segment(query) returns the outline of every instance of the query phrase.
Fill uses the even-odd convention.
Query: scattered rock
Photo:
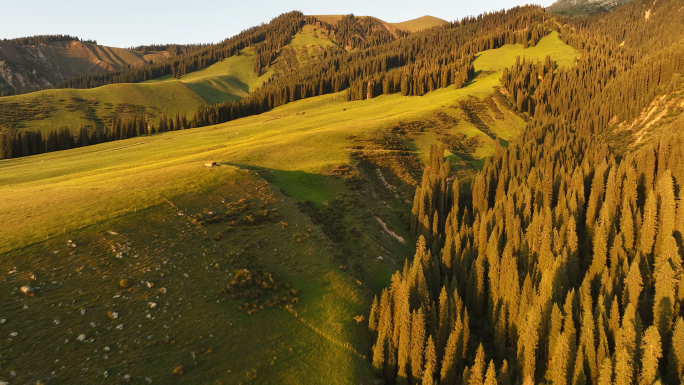
[[[4,318],[2,319],[0,319],[0,324],[4,324],[7,320]],[[156,304],[155,305],[156,307]]]
[[[32,280],[36,280],[37,278],[35,273],[31,273],[30,275],[30,279]]]
[[[125,325],[121,324],[117,326],[116,329],[119,330],[123,330],[124,326]]]
[[[106,346],[103,350],[107,352],[109,352],[111,350],[109,346]]]
[[[113,319],[117,319],[118,317],[118,313],[116,312],[108,311],[108,318]]]
[[[58,319],[56,319],[52,322],[56,325],[59,325],[61,321]]]
[[[9,382],[4,381],[0,381],[0,385],[9,385]]]
[[[159,294],[165,294],[167,293],[167,289],[164,287],[163,287],[159,289]]]
[[[95,328],[96,327],[96,323],[95,322],[91,322],[90,325],[91,327]]]
[[[183,375],[184,374],[183,367],[182,365],[177,367],[172,371],[173,376],[179,377]]]
[[[81,312],[82,315],[85,315],[86,314],[86,310],[85,308],[81,308],[80,312]]]
[[[149,280],[146,284],[148,288],[150,288],[154,287],[155,284],[153,282],[149,282]]]
[[[130,381],[130,375],[125,375],[121,378],[123,378],[124,382],[129,383]]]
[[[105,371],[103,374],[104,378],[107,378],[109,375],[108,371]]]
[[[149,383],[151,384],[152,383],[152,379],[150,377],[146,377],[145,380]]]
[[[148,302],[148,305],[150,309],[154,309],[156,308],[158,304],[154,302]]]
[[[80,334],[77,338],[78,341],[80,342],[84,342],[86,338],[87,337],[83,334]]]
[[[18,336],[18,332],[13,332],[11,333],[10,334],[11,337],[16,337]]]
[[[25,295],[30,297],[34,296],[34,291],[33,287],[29,286],[22,286],[21,288],[21,292]]]
[[[110,230],[110,231],[107,232],[111,235],[116,235],[120,234],[116,232]]]

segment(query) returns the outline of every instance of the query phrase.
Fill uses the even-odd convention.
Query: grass
[[[45,132],[65,126],[75,131],[80,125],[91,125],[95,123],[105,124],[107,118],[116,112],[117,107],[132,106],[136,108],[145,108],[150,124],[157,126],[159,117],[165,109],[170,115],[185,110],[191,115],[197,105],[207,103],[190,88],[181,82],[162,82],[152,84],[140,83],[135,84],[125,83],[108,85],[91,89],[57,89],[47,90],[21,95],[0,98],[0,102],[13,102],[51,106],[52,110],[45,119],[25,121],[21,122],[21,129],[34,130]]]
[[[407,30],[411,32],[415,32],[448,23],[446,21],[432,16],[424,16],[419,18],[397,23],[390,23],[390,25],[396,28]]]
[[[254,49],[250,47],[243,50],[238,55],[225,59],[206,68],[183,76],[179,79],[172,79],[170,75],[147,82],[152,84],[169,83],[182,83],[199,95],[208,103],[217,103],[229,100],[237,100],[246,96],[257,88],[273,74],[270,70],[258,77],[253,71],[254,61]]]
[[[405,214],[410,210],[411,193],[395,196],[374,174],[380,168],[391,185],[402,183],[381,166],[359,163],[347,149],[359,143],[350,138],[382,133],[401,122],[428,121],[441,113],[460,120],[444,132],[481,138],[472,167],[492,152],[494,140],[466,120],[457,102],[491,95],[498,84],[497,72],[475,78],[467,87],[440,89],[421,97],[383,95],[371,100],[347,102],[344,92],[294,102],[261,115],[214,126],[141,137],[60,152],[0,161],[0,291],[8,295],[0,304],[1,333],[19,332],[19,336],[0,340],[0,379],[20,383],[81,383],[116,382],[128,374],[137,384],[149,376],[156,383],[373,383],[369,361],[370,347],[366,327],[352,318],[366,313],[372,295],[388,284],[389,276],[413,252]],[[223,299],[219,292],[230,282],[232,273],[241,268],[260,269],[277,274],[299,293],[293,311],[266,308],[248,316],[237,299]],[[187,216],[211,212],[225,215],[227,205],[246,197],[252,202],[246,212],[214,224],[193,224]],[[505,110],[502,117],[489,120],[488,127],[509,142],[526,126],[523,118]],[[404,139],[414,156],[423,159],[442,133],[430,129]],[[353,192],[342,178],[329,175],[332,168],[341,164],[359,165],[364,189]],[[499,71],[515,59],[515,46],[499,56],[500,66],[494,68],[495,53],[480,55],[474,65],[479,70]],[[342,215],[337,222],[318,224],[298,209],[298,202],[312,201],[320,212],[333,211]],[[267,210],[279,219],[250,225],[246,217]],[[111,245],[131,243],[132,252],[120,260],[111,251]],[[381,218],[391,230],[408,240],[404,245],[386,234],[374,216]],[[16,288],[28,284],[37,287],[35,299],[23,296]],[[163,81],[139,86],[185,86],[181,81]],[[342,225],[343,244],[334,240],[335,233],[322,232]],[[74,341],[81,332],[94,341],[83,344]],[[521,52],[529,55],[548,47],[542,44]],[[220,168],[204,168],[204,161],[220,162]],[[129,289],[117,285],[123,277],[133,283]],[[118,311],[120,319],[107,319],[107,311]],[[171,371],[182,365],[184,374],[175,378]],[[147,301],[159,302],[159,309],[148,309]],[[65,246],[69,238],[79,245],[74,249]],[[167,287],[167,294],[157,294],[158,287]],[[483,118],[493,113],[485,108]],[[154,290],[144,283],[155,282]],[[115,328],[123,322],[123,332]]]
[[[317,28],[311,25],[305,25],[300,32],[295,35],[289,44],[295,51],[300,65],[303,65],[322,56],[322,49],[325,49],[330,46],[334,46],[337,45],[333,42],[325,35],[324,30]]]
[[[364,313],[366,303],[362,288],[325,256],[330,245],[321,232],[282,195],[252,173],[224,166],[204,172],[216,175],[220,182],[189,194],[175,195],[171,201],[175,207],[165,203],[57,237],[3,256],[0,262],[0,287],[7,295],[0,305],[0,314],[7,320],[0,328],[3,333],[19,332],[18,338],[3,338],[0,344],[3,362],[0,377],[19,383],[42,381],[53,384],[86,383],[119,383],[126,374],[137,384],[149,377],[156,383],[348,383],[372,383],[370,365],[352,349],[369,350],[365,327],[352,317]],[[295,298],[299,300],[291,312],[283,308],[264,308],[251,315],[238,308],[244,300],[224,298],[219,292],[230,282],[235,271],[244,268],[268,271],[279,275],[297,294],[288,296],[288,302]],[[209,209],[226,211],[224,202],[235,202],[246,195],[261,208],[276,209],[279,216],[275,222],[230,225],[227,220],[217,224],[196,226],[176,212],[181,208],[189,216]],[[26,297],[13,287],[27,284],[37,287],[35,298]],[[130,245],[131,249],[123,258],[116,258],[111,245]],[[177,366],[183,366],[184,375],[175,378],[172,373]],[[308,234],[302,243],[291,241],[299,233]],[[106,317],[109,311],[118,312],[117,320]],[[119,282],[125,278],[132,286],[124,289]],[[86,342],[77,342],[79,334],[86,334]],[[149,309],[148,302],[157,302],[158,308]],[[214,236],[220,232],[226,234],[218,242]],[[67,240],[73,240],[77,247],[67,247]],[[146,282],[154,282],[154,287],[148,288]],[[284,228],[279,221],[288,222]]]
[[[62,230],[75,228],[84,220],[98,221],[115,213],[157,203],[160,196],[169,191],[183,192],[195,185],[212,182],[203,180],[209,176],[202,174],[201,163],[208,160],[287,171],[302,171],[312,175],[319,174],[333,165],[350,162],[346,147],[351,144],[347,137],[387,127],[400,122],[430,117],[437,111],[445,111],[458,100],[474,96],[481,98],[491,94],[498,83],[498,75],[494,73],[474,80],[468,87],[460,89],[449,88],[437,90],[422,97],[403,97],[399,95],[383,95],[370,100],[347,102],[343,92],[294,102],[267,113],[215,126],[143,137],[66,151],[0,161],[0,195],[4,198],[0,204],[0,222],[12,225],[0,229],[0,251],[31,243]],[[510,113],[500,127],[494,127],[509,142],[524,125],[524,120]],[[465,121],[452,129],[468,136],[479,136],[486,145],[494,141]],[[426,155],[433,140],[416,140],[416,155]],[[482,54],[475,62],[476,69],[491,68],[491,55]],[[548,36],[536,47],[523,51],[529,54],[543,47],[544,40],[558,37]],[[490,151],[486,148],[477,157],[486,156]],[[511,49],[507,60],[515,60]],[[97,200],[106,198],[107,204],[103,205]],[[508,64],[502,59],[501,69]],[[479,62],[483,58],[488,60],[483,64]]]

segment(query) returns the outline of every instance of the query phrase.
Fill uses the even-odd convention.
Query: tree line
[[[41,44],[47,44],[52,42],[61,41],[77,41],[87,43],[97,44],[97,40],[89,40],[81,39],[75,36],[65,35],[38,35],[27,37],[23,37],[8,39],[3,39],[3,41],[15,44],[21,46],[29,46]]]

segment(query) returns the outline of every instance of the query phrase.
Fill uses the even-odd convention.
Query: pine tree
[[[457,376],[457,366],[458,354],[457,349],[459,337],[456,331],[453,329],[449,336],[443,358],[441,363],[440,382],[443,383],[455,383]]]
[[[612,376],[613,378],[613,373],[612,362],[610,357],[606,357],[601,363],[600,372],[598,380],[598,385],[612,385],[613,383]]]
[[[485,377],[484,385],[498,385],[497,377],[496,372],[495,365],[493,360],[490,360],[490,361]]]
[[[377,332],[378,325],[379,311],[379,307],[377,295],[376,295],[373,300],[370,312],[369,321],[369,329],[374,332]]]
[[[660,334],[655,326],[651,326],[645,331],[641,344],[641,355],[642,359],[641,370],[639,377],[639,385],[652,385],[658,376],[658,363],[662,355]]]
[[[668,379],[672,382],[684,377],[684,319],[680,316],[676,322],[671,340],[669,345],[668,364]]]
[[[640,240],[641,250],[642,254],[647,255],[651,253],[653,247],[654,239],[657,229],[657,199],[652,189],[648,195],[645,205],[642,223]]]
[[[425,342],[425,322],[422,307],[418,311],[414,311],[412,318],[411,335],[411,350],[410,357],[411,377],[412,383],[417,383],[423,376],[423,361]]]
[[[615,365],[615,385],[628,385],[632,384],[633,379],[633,375],[634,369],[632,365],[630,354],[626,349],[621,349],[617,354]]]
[[[433,379],[435,374],[437,370],[437,358],[434,344],[432,335],[428,336],[428,340],[425,351],[425,365],[423,373],[423,383],[425,383],[425,378],[427,377]]]
[[[481,343],[476,352],[475,359],[473,365],[470,370],[470,376],[469,380],[468,385],[483,385],[485,381],[485,375],[486,363],[484,349]],[[492,367],[492,372],[495,372],[494,368]]]
[[[673,182],[670,170],[666,169],[660,178],[657,183],[657,192],[659,204],[660,221],[659,222],[657,240],[655,249],[655,253],[659,253],[664,242],[667,238],[671,236],[675,228],[676,203]]]
[[[675,279],[675,274],[669,263],[664,263],[656,269],[655,278],[655,295],[653,308],[654,324],[657,328],[660,335],[665,342],[669,340],[674,314],[676,282]]]

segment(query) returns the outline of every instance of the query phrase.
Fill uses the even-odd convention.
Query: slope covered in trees
[[[682,6],[678,1],[641,1],[598,19],[562,26],[562,36],[583,52],[575,67],[554,70],[553,62],[532,62],[522,59],[501,77],[509,100],[531,119],[529,130],[507,148],[499,148],[466,189],[450,176],[449,162],[443,160],[443,149],[434,147],[414,200],[412,230],[418,241],[415,258],[393,276],[392,283],[373,303],[368,324],[374,335],[373,364],[377,374],[388,382],[487,384],[499,383],[628,384],[679,383],[684,373],[682,364],[684,279],[682,260],[684,226],[682,149],[684,144],[681,133],[661,133],[633,150],[611,147],[611,142],[601,138],[612,123],[635,118],[654,98],[668,93],[683,70],[680,43],[683,35],[676,11]],[[645,8],[650,10],[650,18],[644,18]]]

